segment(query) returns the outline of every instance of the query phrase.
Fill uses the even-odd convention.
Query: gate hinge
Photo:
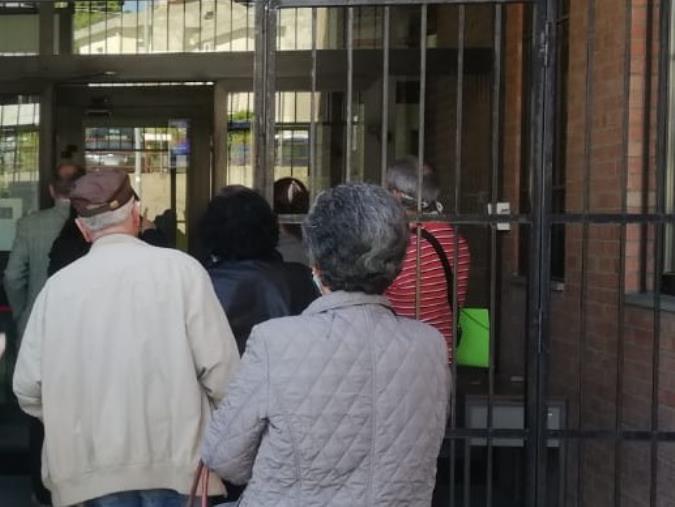
[[[552,28],[553,30],[552,22],[548,21],[550,22],[546,22],[544,29],[541,35],[540,48],[541,53],[544,67],[548,67],[550,64],[550,43]]]

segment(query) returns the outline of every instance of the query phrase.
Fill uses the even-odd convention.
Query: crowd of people
[[[435,483],[436,461],[443,440],[452,390],[452,311],[465,301],[470,265],[467,242],[437,216],[441,211],[436,174],[424,166],[421,197],[417,195],[418,161],[408,157],[391,165],[385,188],[362,183],[340,185],[320,193],[311,207],[306,185],[292,177],[277,181],[274,188],[274,209],[258,192],[241,186],[224,187],[209,204],[197,231],[209,255],[198,260],[169,246],[165,236],[141,215],[139,202],[126,172],[113,169],[87,173],[73,164],[60,164],[50,186],[55,206],[21,219],[5,274],[5,286],[21,337],[13,389],[21,407],[30,417],[34,477],[35,502],[42,505],[100,507],[162,507],[206,505],[198,496],[235,506],[430,506]],[[279,224],[278,215],[307,214],[303,224]],[[429,220],[410,220],[420,203]]]

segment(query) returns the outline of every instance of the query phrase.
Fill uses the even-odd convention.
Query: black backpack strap
[[[448,303],[451,311],[454,311],[454,278],[452,269],[448,258],[441,244],[435,236],[424,228],[420,227],[420,231],[421,237],[431,245],[434,249],[441,262],[445,275],[447,287],[447,293]],[[462,334],[458,323],[457,325],[457,334],[456,345],[459,346]]]

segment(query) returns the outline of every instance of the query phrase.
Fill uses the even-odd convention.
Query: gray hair
[[[319,269],[322,283],[333,291],[338,290],[371,294],[382,294],[399,274],[406,251],[409,235],[405,212],[392,195],[383,188],[371,184],[356,183],[340,185],[320,194],[304,223],[304,235],[311,262]]]
[[[133,198],[117,209],[89,217],[79,217],[79,219],[83,225],[92,232],[99,232],[110,227],[116,226],[126,221],[129,217],[137,201]]]
[[[419,163],[417,158],[410,156],[395,161],[389,166],[386,176],[386,185],[388,190],[393,191],[397,191],[403,194],[402,204],[407,208],[416,208],[417,204],[418,177]],[[432,168],[425,163],[422,169],[423,173],[422,178],[422,194],[423,208],[430,206],[438,200],[440,188],[437,178]]]

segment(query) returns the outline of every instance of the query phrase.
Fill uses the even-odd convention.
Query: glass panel
[[[3,225],[0,231],[0,251],[10,250],[14,237],[14,220],[37,209],[38,198],[39,136],[39,101],[37,97],[20,96],[7,99],[0,99],[0,191],[4,205],[12,207],[14,211],[7,217],[3,212],[3,219],[7,218],[11,219]]]
[[[277,109],[276,113],[277,123],[275,138],[275,180],[285,177],[292,177],[300,180],[309,187],[309,127],[311,106],[311,93],[305,92],[282,92],[277,94]]]
[[[37,54],[39,49],[39,21],[36,13],[18,11],[14,10],[10,11],[5,10],[13,6],[3,2],[0,5],[0,56],[21,56]]]
[[[254,47],[254,10],[252,5],[226,0],[126,0],[122,1],[80,0],[75,2],[74,29],[74,53],[91,55],[98,54],[131,54],[233,51],[252,51]]]
[[[16,223],[19,218],[36,210],[38,206],[39,131],[40,113],[38,97],[22,96],[0,97],[0,268],[4,270],[8,252],[11,248],[14,240]],[[11,371],[16,355],[16,341],[14,336],[10,334],[7,344],[7,349],[0,363],[0,403],[5,403],[12,399],[11,390]],[[11,332],[11,314],[6,311],[0,311],[0,329],[4,332]],[[1,304],[6,305],[6,298],[2,292]]]
[[[275,138],[275,180],[285,177],[299,178],[305,185],[309,185],[309,149],[310,107],[311,92],[278,92],[276,96],[276,114],[277,122]],[[253,94],[246,92],[241,93],[232,93],[228,95],[227,183],[253,186],[253,137],[252,133],[253,111]]]
[[[227,160],[227,184],[238,184],[253,187],[253,145],[252,124],[254,116],[253,109],[253,94],[248,92],[228,94]]]
[[[190,160],[189,123],[185,120],[174,120],[165,126],[151,127],[89,127],[85,129],[86,141],[86,165],[88,170],[95,170],[105,168],[119,168],[128,172],[132,177],[134,187],[141,199],[143,215],[157,224],[169,238],[170,242],[183,250],[187,250],[186,205],[186,178]]]

